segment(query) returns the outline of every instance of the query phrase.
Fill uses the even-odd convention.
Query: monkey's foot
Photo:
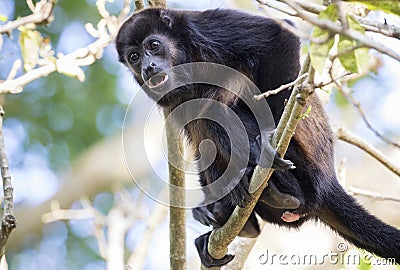
[[[262,131],[261,134],[256,137],[256,143],[252,146],[256,148],[254,153],[259,153],[259,155],[256,159],[259,166],[266,168],[270,166],[275,169],[279,170],[283,170],[294,169],[296,168],[291,160],[286,160],[281,157],[272,146],[270,142],[275,130],[270,131]],[[272,164],[270,163],[272,159]]]
[[[300,215],[298,213],[286,211],[282,214],[281,218],[283,221],[288,222],[292,222],[296,221],[300,219]]]
[[[259,200],[260,201],[274,208],[279,209],[296,209],[300,207],[300,200],[297,198],[287,193],[283,193],[279,191],[279,190],[276,186],[271,180],[269,183],[268,181],[268,185],[266,188],[263,192]]]
[[[209,237],[212,231],[202,235],[195,240],[195,244],[200,257],[201,262],[206,268],[221,266],[225,265],[234,259],[234,255],[226,254],[223,258],[219,259],[216,259],[211,256],[208,251],[208,247]]]

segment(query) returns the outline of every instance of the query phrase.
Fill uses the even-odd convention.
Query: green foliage
[[[70,66],[58,67],[62,74],[54,73],[49,76],[35,81],[27,85],[21,94],[6,96],[5,110],[8,119],[18,119],[28,132],[27,140],[24,146],[26,151],[33,145],[38,144],[43,145],[47,152],[49,162],[52,168],[58,171],[62,171],[71,159],[76,157],[94,143],[106,135],[114,133],[119,131],[119,123],[113,121],[111,116],[108,127],[109,133],[99,129],[98,124],[101,112],[106,109],[112,112],[119,112],[122,122],[125,104],[120,103],[116,96],[116,76],[107,72],[104,68],[104,58],[90,66],[82,68]],[[19,38],[24,65],[28,69],[34,68],[39,60],[53,61],[51,48],[55,49],[59,40],[59,36],[64,27],[59,28],[58,32],[50,31],[52,26],[41,26],[36,29],[26,27],[21,29]],[[95,22],[98,18],[96,7],[80,1],[60,1],[56,9],[66,17],[66,23],[72,19],[80,18],[82,24],[88,21]],[[16,4],[16,15],[26,16],[30,13],[25,1],[19,0]],[[86,77],[84,82],[64,76],[66,75],[80,79]],[[55,24],[61,17],[55,17]]]
[[[339,35],[339,41],[335,45],[334,38],[331,33],[318,27],[314,27],[312,36],[320,40],[327,40],[324,44],[311,43],[309,51],[312,65],[317,71],[321,73],[326,63],[326,61],[330,51],[334,45],[337,46],[338,57],[342,66],[347,70],[353,73],[358,73],[362,74],[367,72],[368,70],[370,58],[367,48],[361,48],[359,44],[354,40],[342,35]],[[319,19],[324,19],[332,21],[336,21],[338,18],[336,5],[332,4],[319,14]],[[348,25],[351,30],[359,32],[363,34],[365,33],[365,29],[351,16],[347,14],[346,18]]]
[[[321,72],[324,66],[325,66],[325,62],[330,50],[335,42],[332,36],[330,39],[330,32],[325,30],[315,26],[313,32],[311,36],[320,40],[326,40],[326,42],[322,44],[311,43],[309,51],[312,65],[317,71]],[[318,19],[324,19],[332,21],[336,21],[338,17],[337,14],[337,10],[336,5],[332,4],[319,14]]]
[[[367,71],[368,65],[370,59],[367,48],[357,48],[358,45],[356,41],[347,37],[340,35],[338,45],[338,52],[340,61],[342,65],[345,69],[354,73],[363,73]],[[357,31],[363,34],[365,33],[365,29],[353,18],[349,15],[347,15],[346,18],[350,29]]]
[[[395,14],[400,16],[400,1],[396,0],[346,0],[344,1],[359,3],[365,5],[368,9],[373,10],[382,10],[388,13],[390,13]]]

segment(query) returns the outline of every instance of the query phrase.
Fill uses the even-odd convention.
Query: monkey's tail
[[[368,213],[362,206],[357,203],[355,199],[346,193],[340,185],[335,185],[330,188],[329,194],[324,199],[324,204],[321,211],[317,216],[325,223],[331,227],[347,240],[360,248],[364,249],[379,256],[390,260],[395,259],[396,263],[400,265],[400,230],[397,229],[383,222],[374,216]]]

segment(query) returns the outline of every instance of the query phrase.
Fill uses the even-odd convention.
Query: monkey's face
[[[167,39],[159,35],[150,35],[143,40],[138,46],[132,46],[126,53],[125,58],[126,64],[130,67],[133,72],[135,77],[138,82],[147,82],[148,88],[155,89],[160,87],[169,81],[169,75],[164,71],[172,66],[170,56]]]
[[[146,83],[146,92],[161,92],[166,89],[168,89],[168,85],[173,83],[174,76],[167,72],[168,69],[178,64],[175,60],[178,54],[174,40],[171,24],[172,19],[170,14],[167,14],[168,10],[158,9],[147,9],[132,15],[122,26],[119,31],[116,41],[116,45],[119,56],[119,60],[131,69],[137,82],[142,85]]]

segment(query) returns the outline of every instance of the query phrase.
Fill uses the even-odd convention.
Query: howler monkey
[[[248,200],[249,181],[257,164],[264,165],[261,156],[264,150],[274,155],[271,161],[276,169],[260,199],[240,235],[254,238],[260,233],[255,213],[268,222],[294,228],[298,227],[307,220],[320,219],[349,241],[359,247],[386,258],[394,258],[400,263],[400,231],[371,215],[350,196],[346,193],[339,183],[335,174],[334,163],[333,136],[324,110],[317,96],[313,93],[308,101],[313,111],[299,123],[286,154],[287,161],[274,154],[269,141],[264,139],[272,132],[260,127],[250,105],[243,100],[244,96],[254,96],[251,87],[232,93],[222,87],[200,83],[179,84],[179,80],[190,81],[190,76],[196,76],[196,72],[185,71],[169,73],[169,68],[188,63],[201,62],[221,64],[239,71],[248,78],[263,92],[295,80],[299,72],[299,39],[268,18],[248,14],[233,10],[181,11],[155,8],[144,10],[133,14],[120,28],[116,41],[116,46],[120,61],[130,68],[137,82],[143,86],[145,92],[162,107],[172,112],[181,105],[195,99],[205,99],[200,105],[186,106],[185,112],[174,120],[184,125],[184,132],[197,157],[201,161],[200,143],[205,140],[213,141],[216,151],[214,161],[204,168],[199,164],[200,185],[206,186],[218,180],[227,168],[230,159],[236,158],[240,161],[247,158],[246,163],[238,162],[233,164],[230,176],[235,186],[227,195],[210,204],[193,209],[193,216],[204,224],[219,227],[225,223],[236,206],[244,207]],[[239,117],[244,132],[239,132],[236,126],[225,126],[212,119],[200,118],[201,114],[210,109],[213,100],[223,104],[225,109],[217,109],[215,114],[218,119],[225,119],[230,111]],[[207,267],[224,265],[234,258],[231,254],[221,259],[212,258],[206,249],[210,232],[197,238],[195,242],[202,262]],[[275,122],[279,121],[290,91],[284,91],[266,98]],[[249,146],[249,155],[241,154],[241,148],[246,142]],[[178,87],[164,94],[165,88],[178,82]],[[195,120],[186,122],[185,115],[200,116]],[[209,77],[218,76],[206,68],[201,68]],[[229,81],[229,76],[221,76],[220,80]],[[216,188],[206,195],[211,199]],[[245,133],[245,140],[238,133]]]

